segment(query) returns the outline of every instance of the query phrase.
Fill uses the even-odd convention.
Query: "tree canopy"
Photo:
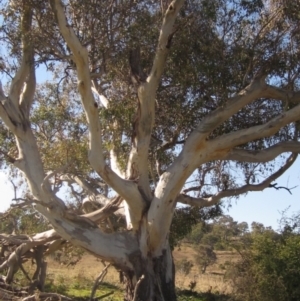
[[[48,242],[59,237],[80,246],[122,270],[127,280],[126,300],[175,300],[173,268],[168,239],[173,216],[179,203],[200,208],[219,205],[224,198],[237,197],[242,194],[267,188],[294,163],[300,150],[299,135],[300,105],[299,78],[299,17],[300,1],[228,0],[191,0],[157,1],[143,0],[81,1],[2,0],[0,14],[0,70],[3,86],[0,91],[0,137],[1,167],[20,171],[27,181],[28,189],[21,201],[22,205],[32,206],[47,219],[55,231],[51,230],[36,238],[40,241],[41,237]],[[54,78],[45,82],[36,77],[41,67]],[[64,197],[58,192],[67,190],[71,193]]]

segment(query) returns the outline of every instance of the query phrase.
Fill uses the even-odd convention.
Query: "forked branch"
[[[184,3],[184,0],[174,0],[169,5],[164,17],[163,23],[161,27],[160,34],[153,64],[149,75],[146,80],[141,82],[138,88],[138,107],[136,119],[134,123],[132,147],[127,168],[127,177],[131,179],[137,179],[139,188],[143,195],[146,201],[150,202],[152,195],[149,182],[148,159],[149,148],[155,117],[155,99],[157,90],[164,68],[165,68],[167,56],[170,50],[171,43],[174,33],[174,24],[179,11]],[[134,66],[136,73],[140,73],[138,66]],[[135,75],[136,79],[141,76]]]
[[[214,159],[222,159],[229,154],[229,150],[235,147],[249,142],[255,140],[260,139],[271,136],[277,133],[282,127],[298,120],[300,113],[300,104],[293,108],[280,114],[273,118],[269,121],[264,124],[237,131],[227,134],[221,136],[215,139],[210,142],[212,150],[217,152],[221,150],[229,149],[225,156],[218,157],[214,157]],[[291,147],[293,144],[293,148],[296,144],[291,143]],[[277,151],[279,148],[277,145]]]
[[[214,195],[207,198],[197,198],[184,194],[179,195],[176,201],[182,203],[187,204],[193,206],[203,207],[207,207],[212,206],[218,203],[222,198],[237,196],[252,191],[261,191],[267,188],[275,188],[271,183],[281,176],[285,172],[289,169],[296,160],[298,155],[294,153],[287,159],[285,163],[281,168],[259,184],[247,184],[242,186],[238,188],[225,190],[219,192]]]
[[[66,16],[65,17],[63,6],[60,0],[51,0],[50,2],[61,33],[67,44],[73,54],[73,60],[76,65],[78,80],[78,87],[84,109],[89,127],[90,134],[89,153],[89,160],[92,166],[99,175],[120,195],[128,202],[134,215],[138,217],[141,215],[144,207],[143,199],[134,182],[128,181],[121,178],[106,165],[103,153],[101,134],[101,127],[98,114],[98,106],[93,96],[91,78],[89,68],[89,62],[87,49],[83,47],[72,29],[67,23]]]
[[[285,152],[289,152],[298,153],[300,152],[300,142],[294,141],[288,141],[286,142],[281,142],[274,145],[268,148],[262,150],[256,151],[250,150],[236,149],[232,149],[226,156],[223,160],[232,160],[242,162],[262,163],[270,161],[275,159],[279,155]]]

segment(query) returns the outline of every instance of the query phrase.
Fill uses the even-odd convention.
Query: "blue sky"
[[[277,180],[278,186],[295,187],[295,188],[291,190],[292,194],[290,194],[284,189],[277,190],[273,188],[268,188],[261,192],[251,192],[246,195],[241,197],[236,201],[232,202],[232,206],[227,212],[236,220],[240,222],[245,221],[250,225],[252,221],[260,222],[267,226],[271,226],[276,230],[278,227],[278,221],[281,217],[281,213],[289,207],[288,213],[291,214],[294,212],[300,211],[300,159],[299,157],[292,167],[283,175]]]
[[[288,212],[291,214],[300,210],[300,159],[298,159],[290,169],[281,177],[277,180],[278,186],[293,187],[298,186],[292,190],[292,196],[285,190],[267,189],[261,192],[250,192],[247,196],[242,196],[237,200],[231,202],[232,207],[228,209],[225,213],[230,215],[239,222],[246,221],[250,226],[253,221],[260,222],[267,226],[271,226],[276,230],[278,227],[278,221],[281,216],[281,212],[290,207]],[[13,197],[13,191],[12,184],[7,179],[4,173],[0,172],[0,189],[1,193],[0,212],[8,208]]]
[[[300,157],[290,169],[281,177],[277,180],[278,186],[293,187],[298,186],[292,190],[292,196],[285,190],[267,189],[261,192],[249,192],[246,196],[242,196],[237,200],[231,202],[231,207],[224,211],[225,213],[230,215],[238,222],[246,221],[250,226],[253,221],[260,222],[267,226],[271,226],[276,230],[278,227],[278,221],[281,216],[281,212],[285,210],[289,207],[289,213],[300,211]],[[1,193],[0,208],[0,212],[9,208],[11,200],[13,197],[13,191],[12,184],[7,179],[4,173],[0,172],[0,189]],[[40,66],[37,70],[37,79],[39,83],[51,79],[51,74],[47,72],[45,66]],[[4,83],[6,82],[4,75],[0,80]]]

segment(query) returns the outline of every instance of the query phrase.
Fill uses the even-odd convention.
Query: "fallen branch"
[[[90,298],[90,301],[93,301],[94,300],[94,296],[96,292],[97,289],[105,277],[107,273],[107,271],[110,266],[110,264],[108,264],[97,277],[92,290]],[[102,298],[105,296],[100,297]],[[109,295],[111,294],[110,292]]]
[[[21,301],[40,301],[44,300],[63,301],[72,301],[74,300],[66,296],[60,294],[54,293],[39,293],[37,294],[33,294],[35,295],[28,296],[20,300]],[[57,298],[56,300],[52,298]]]

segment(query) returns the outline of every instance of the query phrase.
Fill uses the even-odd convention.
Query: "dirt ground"
[[[228,293],[231,291],[230,284],[224,280],[225,271],[223,267],[229,262],[237,261],[239,258],[238,254],[228,251],[217,251],[217,260],[215,264],[211,266],[209,266],[204,274],[200,273],[198,268],[194,264],[188,276],[180,272],[176,273],[176,287],[183,289],[187,289],[192,281],[196,282],[195,290],[199,292],[210,292]],[[104,268],[103,263],[92,255],[85,254],[76,265],[67,267],[50,258],[47,259],[48,263],[48,271],[47,279],[54,282],[56,284],[68,283],[76,281],[80,282],[84,281],[92,283],[103,269]],[[196,254],[193,248],[187,244],[183,244],[180,248],[176,248],[173,253],[175,261],[175,263],[185,259],[194,262],[194,258]],[[113,268],[109,268],[108,273],[104,280],[104,281],[116,286],[120,286],[119,277],[119,273]]]

